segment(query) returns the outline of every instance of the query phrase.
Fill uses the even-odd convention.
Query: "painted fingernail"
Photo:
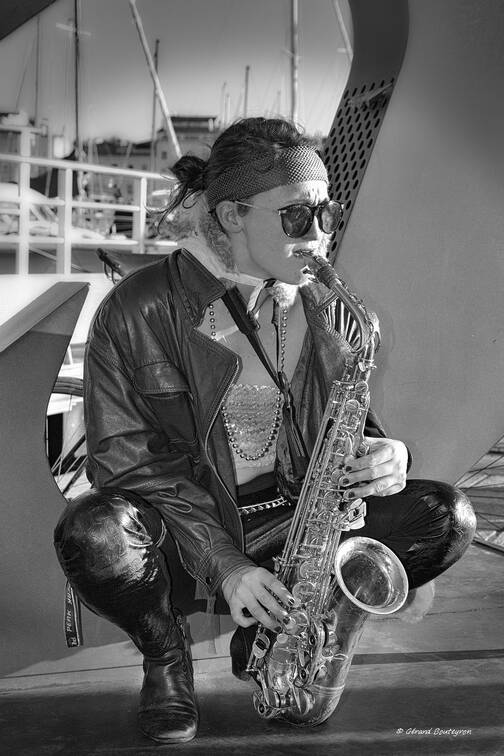
[[[353,491],[348,491],[344,493],[344,498],[348,500],[354,499],[356,495]]]
[[[274,631],[278,633],[282,631],[283,628],[282,625],[279,624],[274,627]]]
[[[350,482],[349,478],[345,477],[344,477],[340,479],[340,484],[343,486],[347,486],[351,483]]]
[[[287,603],[291,606],[295,606],[296,602],[296,599],[292,596],[288,596],[287,599]]]
[[[349,472],[353,469],[351,465],[345,465],[344,470],[345,472]]]

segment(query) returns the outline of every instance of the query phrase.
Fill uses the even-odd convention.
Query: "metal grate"
[[[330,181],[330,195],[344,204],[344,214],[332,242],[332,260],[336,257],[338,247],[342,238],[389,102],[395,81],[394,77],[386,81],[371,82],[360,87],[347,88],[343,96],[332,127],[326,142],[324,159],[327,167]]]
[[[372,151],[392,93],[395,77],[387,81],[383,80],[346,89],[343,96],[326,143],[324,157],[330,180],[329,195],[343,203],[344,207],[343,217],[333,237],[331,248],[331,261],[336,259],[338,247],[342,239]],[[352,347],[358,346],[358,331],[355,327],[354,318],[340,300],[336,305],[336,328]]]
[[[504,437],[496,442],[486,454],[481,457],[467,473],[455,483],[469,496],[477,517],[477,528],[474,540],[478,544],[504,552]]]
[[[343,217],[333,238],[331,260],[335,260],[342,239],[383,120],[398,76],[400,72],[408,38],[409,15],[408,0],[383,0],[374,3],[367,0],[348,0],[352,18],[354,52],[348,82],[324,147],[324,158],[328,171],[332,196],[341,201],[345,206]]]

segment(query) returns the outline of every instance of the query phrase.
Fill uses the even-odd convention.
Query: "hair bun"
[[[206,172],[207,162],[198,156],[192,155],[184,155],[173,166],[172,171],[182,186],[184,186],[187,192],[191,192],[203,191],[206,186]]]

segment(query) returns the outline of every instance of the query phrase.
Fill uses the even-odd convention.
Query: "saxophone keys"
[[[276,644],[280,646],[284,646],[288,645],[291,639],[291,636],[283,632],[280,632],[276,637]]]
[[[319,668],[317,672],[316,677],[315,679],[319,680],[323,679],[327,676],[328,670],[327,666],[324,664],[319,667]]]
[[[362,396],[366,396],[369,392],[368,382],[361,380],[356,382],[355,387],[354,389],[356,394],[362,397]]]
[[[301,669],[305,669],[310,659],[310,655],[304,650],[302,646],[298,646],[298,662],[301,668]],[[300,674],[301,670],[300,671],[299,669],[298,674]]]
[[[267,690],[269,700],[266,699],[262,691],[254,691],[252,699],[253,699],[253,704],[256,711],[262,718],[270,719],[278,715],[278,707],[280,704],[280,698],[278,694],[270,689]]]
[[[304,579],[305,580],[298,581],[293,587],[291,592],[296,602],[292,608],[297,609],[304,603],[306,603],[312,596],[316,595],[317,589],[317,585],[312,581]]]
[[[351,530],[359,529],[363,527],[365,523],[366,507],[366,502],[361,499],[357,499],[352,504],[352,506],[347,510],[344,525],[342,529],[346,531]]]
[[[308,580],[308,586],[313,586],[314,582],[313,581],[317,579],[320,571],[320,567],[315,559],[309,559],[302,563],[299,568],[299,576],[304,580]],[[306,596],[306,590],[302,593]],[[297,606],[300,602],[298,599]]]
[[[348,530],[355,530],[360,529],[365,526],[365,521],[364,517],[359,517],[358,519],[354,520],[350,523],[349,523],[347,528],[345,529]]]
[[[325,636],[323,649],[323,653],[325,656],[329,656],[335,651],[339,650],[340,645],[338,641],[338,637],[336,632],[336,628],[326,624],[325,629]]]
[[[316,620],[312,623],[311,630],[308,635],[308,642],[311,647],[317,649],[321,648],[324,646],[326,639],[326,628],[325,623],[318,620]]]
[[[347,436],[344,440],[344,455],[345,457],[349,457],[349,456],[353,457],[353,438],[349,436]]]
[[[341,465],[339,464],[332,470],[329,476],[331,482],[335,484],[338,484],[341,476],[342,474],[342,462]]]
[[[289,704],[295,703],[299,714],[304,715],[308,713],[313,707],[315,703],[315,698],[312,692],[308,689],[295,686],[291,689],[289,698],[295,699]]]
[[[308,679],[309,675],[308,671],[305,666],[298,668],[298,674],[297,678],[295,682],[296,689],[301,688],[305,685]]]
[[[308,615],[305,611],[295,610],[290,613],[283,621],[284,631],[290,635],[296,635],[305,630],[309,623]]]
[[[257,659],[261,659],[265,656],[269,649],[270,645],[270,641],[268,637],[265,633],[258,633],[256,637],[254,642],[252,651]]]
[[[347,412],[351,413],[353,412],[357,412],[359,411],[361,406],[358,400],[356,399],[349,399],[347,402],[345,407]]]

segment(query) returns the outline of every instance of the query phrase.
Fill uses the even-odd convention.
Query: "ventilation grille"
[[[324,158],[329,176],[330,185],[329,190],[330,196],[344,204],[344,213],[338,228],[333,237],[331,259],[335,259],[363,177],[392,93],[395,78],[374,82],[357,87],[349,86],[345,91],[326,142]]]

